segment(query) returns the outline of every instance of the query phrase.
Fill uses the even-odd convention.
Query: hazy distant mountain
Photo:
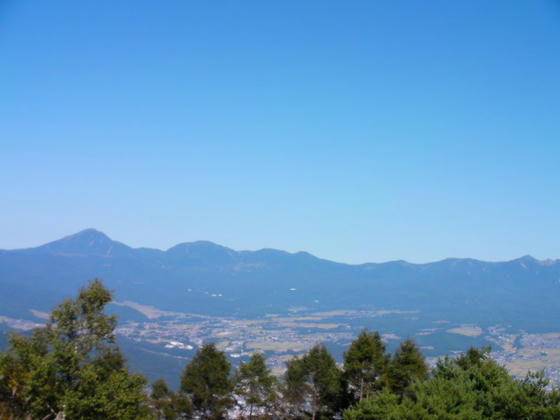
[[[132,249],[124,244],[111,240],[108,236],[101,232],[92,229],[88,229],[78,233],[30,250],[39,253],[46,253],[54,255],[92,255],[109,257],[122,256],[130,256]]]
[[[400,338],[410,336],[418,340],[428,355],[435,356],[465,349],[472,345],[495,344],[502,330],[519,338],[519,332],[540,333],[555,332],[560,321],[560,264],[558,260],[539,261],[529,256],[505,262],[486,262],[470,259],[451,259],[425,264],[413,264],[403,261],[374,264],[348,265],[320,259],[304,252],[292,253],[271,249],[255,251],[237,251],[206,241],[179,244],[165,251],[146,248],[134,248],[112,240],[101,232],[90,229],[35,248],[16,250],[0,250],[0,349],[5,345],[6,317],[40,323],[44,314],[65,297],[74,296],[78,288],[94,277],[101,277],[110,288],[116,290],[116,301],[133,301],[132,306],[112,305],[111,310],[119,313],[121,326],[130,321],[140,321],[135,338],[153,323],[134,305],[151,305],[159,310],[215,316],[196,335],[218,341],[229,324],[217,319],[250,319],[262,325],[268,313],[295,320],[300,314],[317,320],[317,312],[331,311],[325,329],[311,328],[303,316],[299,327],[289,322],[283,340],[304,340],[307,334],[329,343],[340,360],[345,340],[344,334],[356,334],[364,326],[391,334],[390,349]],[[119,339],[133,368],[153,379],[163,376],[178,387],[178,374],[193,351],[165,348],[166,342],[134,339],[120,335]],[[175,328],[172,316],[165,321],[158,317],[156,331]],[[260,326],[245,332],[246,337],[257,337]],[[274,328],[286,328],[280,323],[272,327],[270,334],[280,334]],[[268,355],[286,355],[281,351]],[[505,348],[501,341],[497,348]]]
[[[114,289],[118,300],[132,300],[163,309],[214,314],[261,315],[267,312],[286,310],[291,307],[305,307],[319,310],[375,307],[419,309],[425,316],[437,318],[462,319],[489,324],[517,320],[523,325],[530,323],[532,328],[549,326],[552,320],[560,321],[560,264],[558,260],[539,261],[529,256],[506,262],[486,262],[470,259],[451,259],[425,264],[415,264],[399,261],[376,264],[348,265],[320,259],[304,252],[292,253],[270,249],[255,251],[237,251],[206,241],[179,244],[166,251],[143,248],[133,248],[112,240],[103,233],[90,229],[35,248],[0,251],[0,316],[29,316],[29,309],[47,311],[63,297],[71,295],[90,278],[101,277]]]

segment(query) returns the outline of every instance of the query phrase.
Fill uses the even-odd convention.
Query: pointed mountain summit
[[[517,264],[526,269],[529,267],[533,267],[553,265],[557,264],[559,260],[547,259],[541,260],[537,259],[530,255],[526,255],[513,260],[510,263]]]
[[[525,255],[523,256],[513,260],[515,262],[536,263],[539,263],[540,261],[532,256],[530,255]]]
[[[87,229],[55,241],[46,244],[34,249],[37,251],[46,252],[57,255],[79,255],[84,256],[88,255],[103,256],[122,256],[131,255],[131,248],[119,242],[114,241],[102,232],[92,229]]]

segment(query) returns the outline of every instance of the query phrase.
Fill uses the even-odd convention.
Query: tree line
[[[414,340],[406,339],[393,354],[388,353],[380,333],[363,330],[345,352],[342,365],[338,365],[326,346],[317,343],[306,354],[288,359],[283,377],[276,377],[267,366],[264,354],[256,353],[234,370],[225,353],[211,343],[201,346],[182,372],[180,388],[175,392],[161,379],[149,385],[143,376],[130,372],[115,340],[116,318],[103,312],[113,295],[97,278],[80,291],[76,299],[68,299],[55,308],[44,328],[34,330],[31,335],[12,334],[8,351],[0,354],[0,419],[219,419],[232,418],[261,419],[321,419],[342,418],[346,420],[381,419],[560,419],[560,393],[550,385],[542,372],[531,374],[521,380],[512,378],[505,369],[489,357],[490,348],[471,349],[458,358],[443,357],[431,371]]]

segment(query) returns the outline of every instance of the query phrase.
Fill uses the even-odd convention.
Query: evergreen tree
[[[425,380],[428,376],[428,368],[423,355],[415,342],[410,338],[401,343],[394,356],[390,362],[385,377],[385,381],[391,391],[394,393],[402,395],[407,387],[415,380]]]
[[[471,346],[468,351],[464,354],[460,356],[456,359],[456,363],[462,370],[467,370],[473,367],[482,365],[486,361],[488,360],[491,351],[491,347],[487,346],[483,346],[480,350]],[[438,365],[442,368],[443,368],[443,365]]]
[[[379,379],[385,374],[390,358],[386,352],[386,348],[385,344],[382,340],[381,335],[376,331],[372,333],[364,329],[358,337],[351,344],[349,348],[344,354],[344,368],[345,378],[353,394],[354,399],[361,400],[370,396],[373,390],[379,387]]]
[[[77,418],[132,419],[143,418],[147,413],[145,403],[146,397],[143,391],[145,380],[140,375],[130,374],[115,340],[114,329],[116,325],[116,317],[107,315],[102,311],[112,298],[112,293],[96,278],[85,288],[81,289],[76,299],[67,299],[52,311],[51,318],[44,328],[35,330],[29,337],[17,334],[11,336],[9,349],[0,359],[0,395],[7,396],[5,411],[15,418],[27,417],[47,419],[58,417]]]
[[[560,395],[556,389],[547,391],[549,384],[542,372],[529,374],[524,380],[513,379],[504,367],[500,366],[488,356],[489,348],[481,350],[471,349],[464,355],[456,359],[447,357],[439,361],[431,377],[414,382],[402,399],[400,395],[387,392],[375,394],[370,399],[365,399],[344,413],[344,420],[403,419],[426,419],[475,420],[490,419],[549,420],[560,418]]]
[[[176,393],[171,390],[164,379],[157,379],[152,385],[152,390],[150,398],[155,418],[159,420],[170,420],[185,419],[189,418],[192,413],[192,406],[188,397],[188,396],[181,392]]]
[[[270,411],[277,399],[276,387],[277,381],[266,366],[265,357],[260,353],[254,353],[251,357],[248,363],[241,362],[239,369],[236,373],[235,378],[235,394],[239,396],[243,399],[243,404],[247,406],[249,419],[252,419],[255,411],[260,409],[259,413]]]
[[[337,366],[334,359],[326,347],[322,344],[316,344],[307,354],[300,358],[294,358],[287,365],[287,370],[285,376],[287,387],[287,394],[294,402],[299,400],[300,406],[304,401],[308,402],[311,408],[311,418],[314,420],[318,417],[332,415],[338,409],[341,390],[341,372]]]
[[[218,350],[213,343],[204,345],[199,349],[194,357],[186,367],[181,379],[181,390],[187,394],[190,398],[195,412],[201,417],[207,419],[220,419],[225,417],[227,413],[227,409],[233,405],[232,397],[233,383],[229,376],[230,375],[231,365],[223,352]]]
[[[286,370],[284,374],[284,383],[282,389],[282,398],[285,404],[286,418],[299,418],[304,412],[304,406],[306,401],[306,397],[310,394],[310,386],[307,382],[306,368],[304,364],[304,358],[295,356],[286,362]]]

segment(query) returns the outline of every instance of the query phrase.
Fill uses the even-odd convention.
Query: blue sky
[[[275,2],[0,1],[0,249],[34,246],[92,226],[129,245],[167,248],[179,242],[206,239],[237,249],[277,248],[292,251],[305,250],[321,257],[353,263],[402,259],[420,263],[452,256],[500,260],[531,254],[539,258],[560,257],[560,3],[553,1],[497,1]]]

